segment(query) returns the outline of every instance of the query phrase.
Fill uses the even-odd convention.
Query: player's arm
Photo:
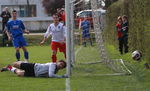
[[[69,76],[65,75],[57,75],[55,74],[55,70],[56,66],[54,62],[53,64],[50,64],[49,69],[49,74],[48,72],[49,78],[67,78]]]
[[[11,34],[7,31],[6,30],[7,37],[8,35],[8,40],[12,40]]]
[[[69,77],[65,74],[63,75],[58,75],[54,74],[54,75],[48,77],[53,78],[67,78]]]
[[[40,43],[40,45],[44,44],[45,42],[46,41],[47,41],[49,36],[51,32],[50,25],[47,29],[46,33],[44,34],[44,38],[43,39]]]
[[[12,40],[12,37],[10,33],[10,26],[8,22],[5,28],[6,31],[5,31],[8,37],[8,40]],[[7,28],[6,29],[6,27],[7,27]]]
[[[80,25],[80,29],[83,29],[83,21],[81,21]]]
[[[48,41],[48,38],[44,37],[42,41],[41,40],[40,45],[43,45],[44,44],[47,39]]]
[[[25,33],[29,34],[30,32],[26,29],[25,28],[25,27],[22,21],[20,19],[20,25],[24,33]]]
[[[49,78],[68,78],[68,76],[66,74],[62,75],[58,75],[54,74],[54,72],[53,71],[49,71]]]
[[[64,38],[61,42],[61,44],[67,43],[66,42],[67,30],[66,26],[63,26],[63,32]]]
[[[30,33],[29,30],[25,29],[24,32],[25,33],[29,34]]]

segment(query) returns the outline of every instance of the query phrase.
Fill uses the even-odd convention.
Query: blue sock
[[[16,57],[19,62],[20,60],[20,52],[16,52]]]
[[[93,45],[92,42],[93,41],[90,41],[91,47]]]
[[[87,47],[86,46],[86,42],[83,42],[83,46]]]
[[[26,52],[28,51],[24,52],[24,55],[25,59],[29,59],[28,52]]]

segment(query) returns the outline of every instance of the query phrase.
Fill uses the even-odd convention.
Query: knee
[[[22,47],[23,51],[26,52],[27,52],[27,48],[26,47]]]
[[[52,54],[55,55],[56,55],[56,51],[53,51]]]
[[[20,77],[24,76],[24,72],[18,72],[16,73],[18,77],[19,75]]]
[[[16,52],[19,52],[19,48],[16,48]]]

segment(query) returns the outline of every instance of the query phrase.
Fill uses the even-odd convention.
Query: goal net
[[[117,49],[117,48],[111,46],[107,44],[105,30],[105,28],[110,25],[106,25],[106,15],[107,11],[101,6],[102,0],[89,0],[91,2],[86,2],[87,0],[74,0],[69,3],[71,3],[69,9],[70,7],[70,16],[67,16],[70,18],[70,22],[67,26],[72,26],[72,28],[70,28],[72,35],[70,38],[72,39],[71,44],[70,42],[71,49],[74,48],[74,51],[71,51],[71,61],[72,72],[71,72],[73,77],[78,81],[78,84],[74,84],[75,81],[73,79],[72,85],[78,87],[79,85],[81,91],[83,91],[85,86],[86,85],[93,87],[92,89],[94,89],[98,87],[100,85],[96,86],[92,84],[97,83],[97,80],[104,80],[102,79],[106,77],[104,76],[110,76],[111,79],[114,79],[113,76],[120,75],[116,78],[121,78],[127,77],[126,80],[130,79],[130,76],[120,76],[121,75],[127,75],[134,74],[138,72],[139,72],[137,76],[139,76],[139,78],[143,78],[138,75],[143,71],[141,71],[137,68],[141,68],[140,67],[132,65],[130,65],[129,61],[127,61],[123,60]],[[83,20],[84,22],[85,16],[90,23],[89,33],[90,31],[90,38],[88,35],[88,38],[84,39],[84,31],[83,27],[84,25]],[[117,39],[115,35],[113,39]],[[85,81],[86,83],[87,84],[82,83]]]
[[[72,66],[74,66],[74,69],[72,73],[78,72],[78,74],[82,71],[81,73],[82,75],[85,70],[85,74],[90,74],[88,73],[96,74],[97,71],[97,75],[121,75],[130,74],[132,73],[128,68],[123,60],[119,58],[117,59],[113,59],[109,58],[109,54],[107,50],[105,40],[103,36],[105,36],[106,35],[102,32],[105,30],[106,23],[105,22],[105,18],[106,10],[103,9],[101,4],[103,3],[101,1],[93,0],[91,1],[93,2],[87,2],[83,0],[74,0],[73,2],[72,0],[69,9],[70,7],[70,22],[71,36],[71,58],[70,58]],[[90,27],[89,29],[90,33],[90,37],[84,38],[83,32],[84,30],[82,29],[83,27],[81,23],[82,23],[85,18],[90,22]],[[104,70],[102,73],[100,69],[105,69],[108,71],[104,72]],[[74,50],[75,47],[75,52]]]

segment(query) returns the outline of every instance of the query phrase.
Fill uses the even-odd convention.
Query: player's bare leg
[[[16,69],[15,72],[17,75],[18,76],[22,76],[20,77],[24,76],[25,71],[20,69]]]

